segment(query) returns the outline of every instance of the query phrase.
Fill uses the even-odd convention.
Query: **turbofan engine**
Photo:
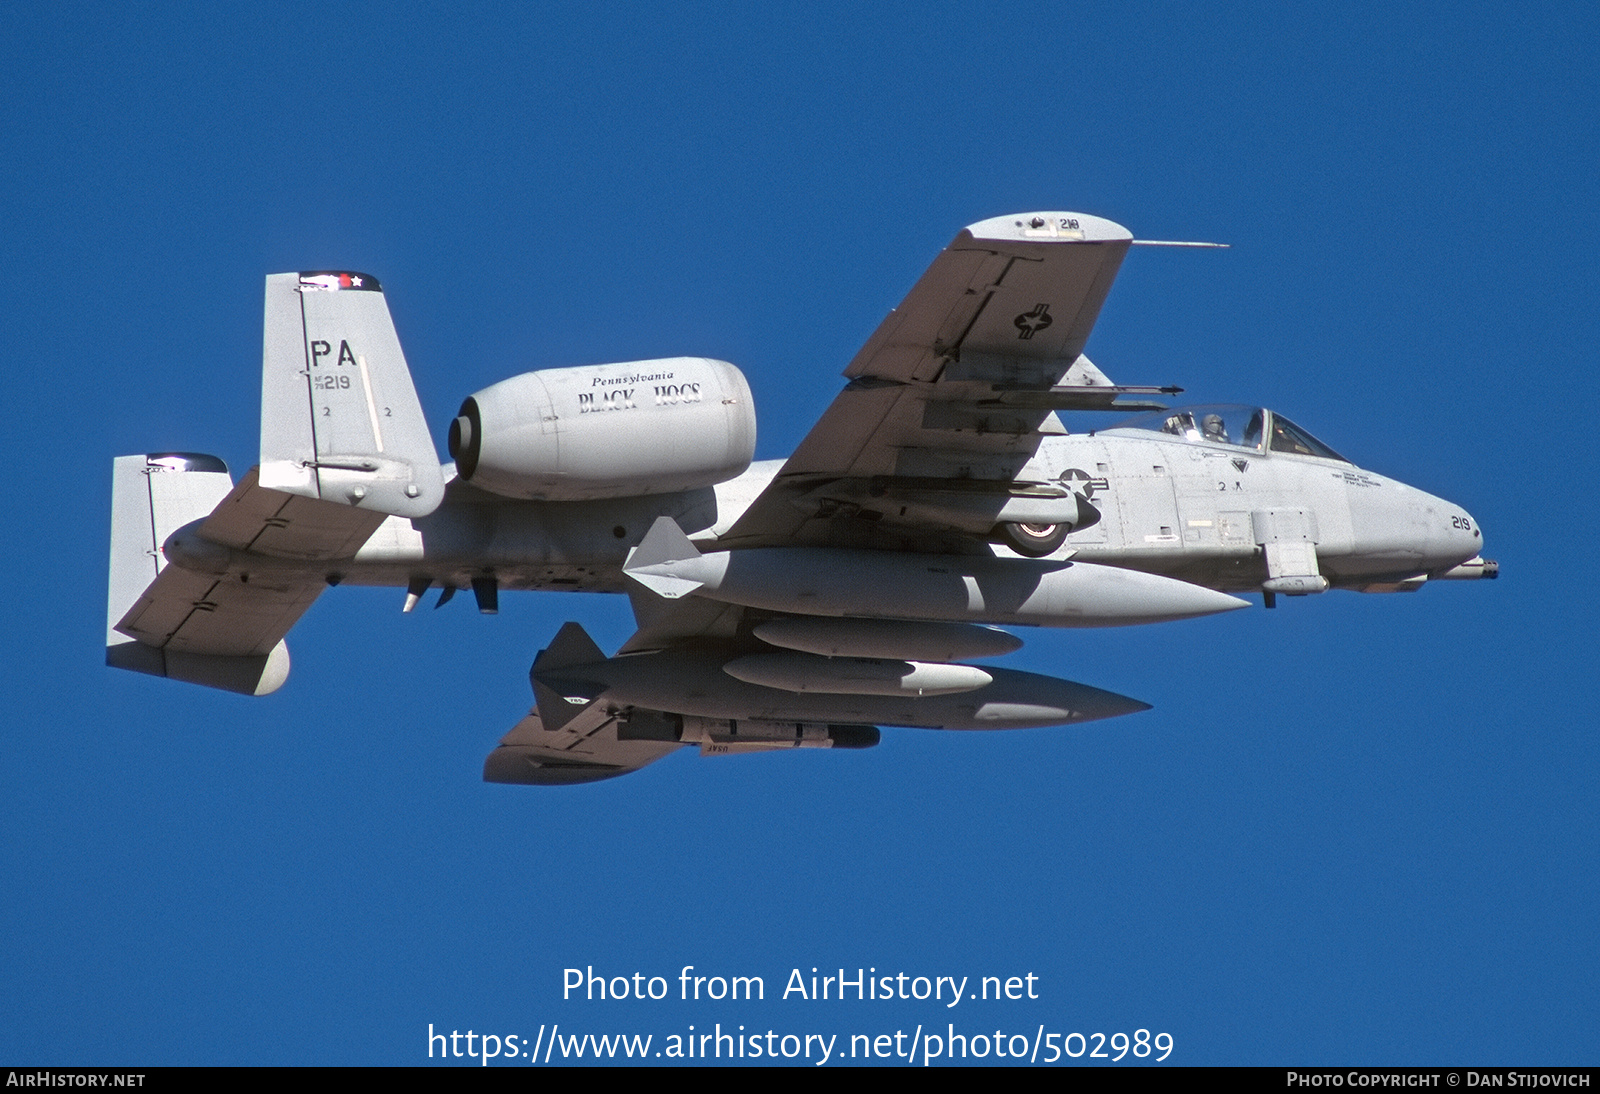
[[[756,422],[750,388],[740,370],[728,362],[702,358],[675,358],[527,372],[468,396],[449,430],[448,447],[462,479],[490,492],[523,500],[574,501],[668,493],[714,485],[744,473],[755,454]]]

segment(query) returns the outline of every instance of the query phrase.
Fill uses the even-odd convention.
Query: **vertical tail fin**
[[[436,452],[381,287],[376,279],[360,273],[279,273],[266,278],[260,485],[271,489],[404,517],[424,517],[443,500],[443,478]]]
[[[113,462],[112,518],[106,647],[119,646],[134,641],[114,629],[166,565],[160,549],[167,537],[179,527],[208,516],[232,489],[231,477],[224,462],[214,456],[186,453],[119,456]]]

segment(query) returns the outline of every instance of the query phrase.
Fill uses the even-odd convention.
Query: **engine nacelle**
[[[703,358],[673,358],[529,372],[498,383],[467,397],[449,431],[449,450],[463,479],[480,488],[512,498],[555,501],[586,500],[668,493],[713,485],[743,474],[753,458],[756,434],[753,400],[744,375],[731,363]]]

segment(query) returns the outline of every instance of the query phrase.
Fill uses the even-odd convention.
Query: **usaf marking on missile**
[[[565,624],[531,665],[534,706],[486,759],[484,778],[507,783],[574,784],[630,772],[688,744],[707,756],[802,747],[869,747],[883,726],[990,730],[1075,723],[1146,710],[1146,704],[1078,683],[966,661],[1007,655],[1023,643],[1000,626],[1108,627],[1196,617],[1246,606],[1236,594],[1311,596],[1333,589],[1408,592],[1434,580],[1494,578],[1477,524],[1461,507],[1357,467],[1295,423],[1265,408],[1224,405],[1170,408],[1149,398],[1181,388],[1117,386],[1082,353],[1132,236],[1120,226],[1085,214],[1037,213],[987,220],[961,231],[844,370],[848,383],[789,460],[753,463],[756,419],[748,385],[735,365],[698,357],[530,371],[470,395],[448,427],[449,464],[440,464],[377,278],[339,270],[278,274],[266,279],[260,463],[235,483],[221,459],[194,453],[141,454],[115,459],[106,657],[108,665],[259,696],[288,677],[287,631],[325,588],[342,583],[403,587],[407,613],[434,587],[440,604],[471,588],[481,612],[496,612],[500,590],[582,590],[628,594],[639,630],[610,657],[574,621]],[[1110,429],[1070,433],[1059,415],[1075,410],[1143,412]]]

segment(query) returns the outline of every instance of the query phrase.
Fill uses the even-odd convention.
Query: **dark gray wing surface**
[[[858,543],[869,524],[892,537],[949,531],[970,532],[982,522],[971,514],[976,496],[997,515],[1008,499],[1031,492],[1050,497],[1054,488],[1019,478],[1046,433],[1062,431],[1050,408],[1071,406],[1060,385],[1079,358],[1132,237],[1124,228],[1103,219],[1072,213],[1032,213],[987,220],[964,229],[874,333],[843,374],[851,380],[763,494],[719,542],[722,547]],[[1104,377],[1084,361],[1077,383],[1106,384]],[[965,516],[941,518],[942,495],[960,496],[950,504]]]
[[[486,758],[483,777],[487,782],[533,785],[548,785],[592,782],[629,773],[660,759],[683,746],[676,741],[626,740],[618,737],[623,718],[608,714],[596,719],[576,719],[556,730],[547,730],[536,708],[518,723]]]

